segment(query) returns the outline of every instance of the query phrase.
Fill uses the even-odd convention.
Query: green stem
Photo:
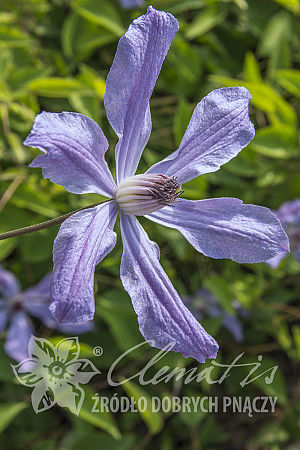
[[[101,202],[97,203],[75,210],[63,215],[47,221],[37,224],[6,232],[0,234],[0,240],[2,240],[37,231],[54,226],[60,224],[72,215],[78,212],[83,210],[92,208],[104,203],[111,201],[111,199]]]

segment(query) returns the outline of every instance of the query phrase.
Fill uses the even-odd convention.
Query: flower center
[[[16,295],[18,296],[12,297],[14,298],[9,299],[9,307],[10,311],[14,313],[14,312],[18,312],[22,310],[23,310],[24,305],[22,300],[20,296]]]
[[[168,176],[157,174],[144,174],[142,175],[137,175],[127,178],[118,185],[115,194],[115,200],[120,210],[127,215],[144,215],[156,211],[169,204],[175,201],[183,192],[175,177],[169,178]]]

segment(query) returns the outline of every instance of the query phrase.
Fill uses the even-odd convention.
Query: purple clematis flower
[[[239,153],[254,137],[254,129],[248,114],[249,93],[243,86],[214,90],[197,105],[179,149],[141,175],[135,175],[140,158],[151,132],[151,121],[149,101],[166,54],[178,28],[178,22],[172,15],[149,7],[147,13],[134,21],[121,39],[108,77],[104,102],[108,119],[119,139],[116,149],[116,184],[103,157],[109,144],[96,122],[80,114],[72,113],[42,113],[36,117],[32,130],[24,143],[29,146],[37,147],[46,154],[37,156],[30,166],[42,168],[44,177],[64,186],[68,191],[76,194],[97,193],[112,198],[106,203],[74,214],[63,223],[55,240],[53,252],[54,266],[51,287],[51,311],[59,322],[69,324],[90,320],[94,315],[94,267],[115,247],[116,235],[113,230],[118,213],[120,217],[123,251],[120,274],[123,285],[131,297],[142,335],[156,347],[161,348],[173,342],[173,350],[203,362],[208,358],[216,358],[218,344],[205,331],[185,306],[159,263],[159,248],[148,237],[135,216],[144,215],[151,220],[180,231],[197,250],[212,258],[230,258],[238,262],[262,262],[282,251],[288,251],[288,239],[278,220],[270,210],[260,206],[244,205],[242,201],[234,198],[221,198],[197,201],[177,200],[181,193],[180,185],[202,174],[214,171]]]
[[[124,9],[129,9],[134,8],[140,6],[144,3],[144,0],[119,0],[119,1],[121,5]]]
[[[198,320],[202,320],[205,314],[206,316],[214,318],[222,317],[222,325],[231,333],[235,340],[239,343],[243,341],[243,329],[242,324],[238,316],[243,317],[248,317],[248,311],[245,310],[237,300],[232,300],[232,306],[236,313],[236,315],[225,312],[221,305],[213,294],[208,289],[202,288],[194,297],[186,297],[182,299],[186,304],[191,306],[191,308]]]
[[[28,345],[30,338],[34,331],[32,322],[29,317],[29,314],[38,318],[49,328],[54,328],[61,332],[78,334],[90,331],[93,327],[92,321],[75,326],[64,326],[58,323],[52,316],[49,310],[50,288],[50,284],[51,274],[48,274],[34,287],[21,292],[18,281],[12,273],[5,270],[0,265],[0,332],[4,330],[6,323],[10,323],[8,328],[4,350],[9,356],[17,361],[21,361],[28,357]]]
[[[296,259],[300,262],[300,199],[294,199],[296,200],[286,202],[282,204],[278,211],[275,213],[289,237],[291,244],[292,249]],[[279,254],[267,261],[268,264],[273,268],[277,268],[282,260],[286,256],[285,252]]]

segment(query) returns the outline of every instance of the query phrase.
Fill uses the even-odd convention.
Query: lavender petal
[[[129,9],[134,8],[140,6],[144,3],[144,0],[119,0],[121,5],[124,9]]]
[[[0,332],[2,332],[5,328],[8,316],[8,311],[7,304],[5,300],[0,300]]]
[[[13,314],[12,317],[10,326],[9,326],[4,347],[5,352],[13,359],[19,362],[27,358],[28,358],[28,346],[30,338],[33,332],[33,327],[31,322],[28,316],[24,312],[20,311]]]
[[[218,350],[218,346],[214,339],[207,333],[185,306],[159,263],[159,250],[156,244],[151,241],[135,217],[122,214],[120,215],[123,244],[123,254],[121,264],[121,279],[124,287],[130,296],[138,319],[140,330],[146,340],[150,340],[149,344],[161,349],[170,344],[174,344],[172,350],[182,353],[186,357],[190,356],[203,363],[207,358],[215,358]]]
[[[62,324],[75,324],[93,319],[95,309],[94,300],[94,274],[95,266],[115,247],[116,235],[113,230],[117,214],[117,210],[113,202],[108,202],[96,207],[78,212],[67,219],[61,226],[54,243],[53,254],[54,265],[51,286],[51,302],[50,309],[55,319]]]
[[[251,97],[247,89],[243,87],[233,87],[214,90],[201,100],[195,109],[192,117],[179,148],[163,160],[152,166],[146,173],[160,173],[171,177],[176,176],[180,185],[202,174],[216,171],[224,164],[234,157],[253,139],[255,132],[254,127],[249,118],[248,105]]]
[[[266,261],[267,264],[274,269],[278,267],[283,259],[287,256],[287,253],[285,251],[284,253],[278,254],[275,256],[271,258]]]
[[[159,11],[150,6],[146,14],[133,21],[125,35],[120,39],[114,60],[107,78],[106,91],[104,101],[108,119],[119,138],[116,151],[117,179],[118,183],[127,177],[135,173],[141,154],[149,138],[151,130],[151,121],[149,101],[163,62],[173,38],[178,28],[178,22],[171,14]]]
[[[15,296],[19,293],[20,289],[19,283],[15,276],[10,272],[3,269],[1,265],[0,266],[0,298],[2,297],[6,298]]]
[[[175,202],[172,206],[168,206],[147,216],[150,220],[175,229],[179,230],[188,241],[200,252],[207,256],[218,259],[229,258],[239,263],[255,263],[265,261],[280,253],[289,251],[289,243],[288,238],[276,216],[267,208],[249,204],[244,204],[241,200],[233,198],[217,198],[213,199],[195,201],[183,200]]]
[[[44,178],[48,178],[53,182],[64,186],[67,191],[77,194],[90,193],[97,193],[105,196],[112,197],[115,190],[115,184],[104,158],[108,145],[107,141],[100,127],[91,119],[81,114],[68,112],[54,113],[43,112],[36,116],[32,130],[24,142],[25,145],[38,148],[46,154],[37,156],[29,167],[41,167]]]

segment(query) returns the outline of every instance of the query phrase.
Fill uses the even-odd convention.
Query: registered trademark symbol
[[[101,356],[103,353],[103,348],[100,346],[96,346],[93,348],[93,352],[95,356]]]

